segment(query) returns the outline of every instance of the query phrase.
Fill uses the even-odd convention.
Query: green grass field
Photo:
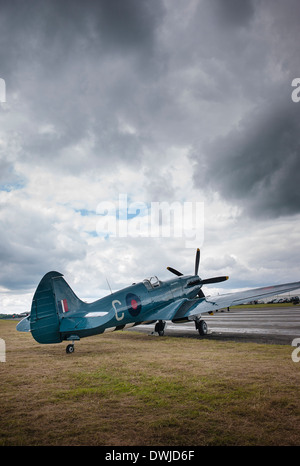
[[[300,445],[299,421],[300,409],[300,363],[294,363],[291,358],[292,347],[249,343],[221,342],[212,340],[168,337],[160,338],[137,332],[117,332],[84,339],[77,343],[75,353],[68,356],[65,352],[66,343],[55,345],[38,345],[29,334],[19,333],[15,330],[16,321],[0,321],[0,337],[6,341],[6,363],[0,362],[1,393],[0,398],[0,445],[115,445],[182,446],[211,445]]]

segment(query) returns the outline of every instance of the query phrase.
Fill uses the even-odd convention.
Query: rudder
[[[63,278],[63,274],[53,271],[46,274],[39,283],[33,298],[30,319],[30,326],[32,335],[37,342],[46,344],[53,343],[60,343],[62,339],[59,329],[60,325],[60,320],[63,314],[71,310],[78,310],[83,302],[78,298]]]

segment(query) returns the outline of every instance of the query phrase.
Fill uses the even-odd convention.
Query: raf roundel
[[[140,298],[136,295],[132,293],[128,293],[126,296],[126,303],[130,314],[134,317],[136,317],[141,311],[142,305],[141,307],[141,302]]]

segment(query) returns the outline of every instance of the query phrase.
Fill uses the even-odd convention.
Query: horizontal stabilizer
[[[18,323],[16,327],[17,331],[22,332],[29,332],[31,331],[30,326],[30,315],[24,318]]]

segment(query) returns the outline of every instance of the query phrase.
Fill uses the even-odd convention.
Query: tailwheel
[[[196,319],[195,324],[196,328],[201,336],[206,335],[208,332],[208,328],[206,322],[203,320],[201,320],[197,321]]]
[[[66,353],[69,354],[73,353],[75,349],[74,346],[74,344],[70,344],[68,345],[67,345],[66,349]]]

